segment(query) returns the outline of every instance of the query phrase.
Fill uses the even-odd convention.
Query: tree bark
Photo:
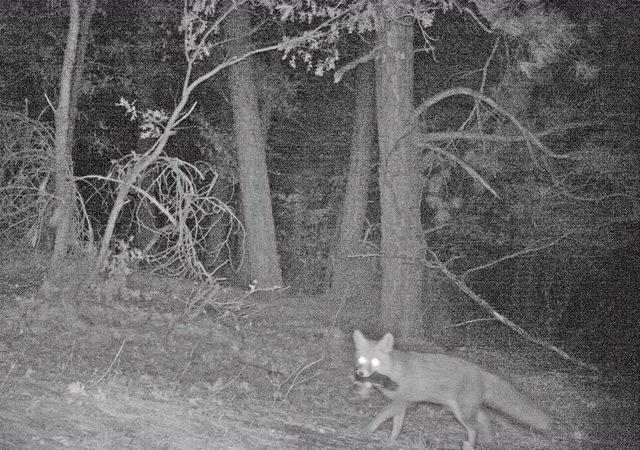
[[[71,90],[78,43],[80,24],[80,9],[79,0],[70,0],[70,8],[69,27],[62,65],[58,103],[55,113],[55,191],[57,202],[56,210],[52,222],[56,228],[54,248],[51,263],[51,267],[55,269],[61,266],[62,261],[66,256],[71,242],[75,195],[75,191],[72,178],[73,174],[72,161],[69,142],[69,132],[71,105]]]
[[[266,137],[261,120],[255,83],[253,77],[253,66],[250,58],[230,67],[228,78],[231,94],[234,116],[234,128],[236,139],[241,196],[245,229],[249,272],[253,280],[257,280],[259,287],[266,288],[282,285],[282,278],[278,258],[268,176],[266,162]],[[245,8],[242,8],[231,14],[224,24],[226,36],[231,40],[229,46],[233,56],[241,55],[251,45],[250,38],[251,31],[249,17]]]
[[[413,108],[413,26],[412,19],[403,15],[407,2],[381,0],[378,5],[380,9],[381,25],[378,32],[378,44],[382,49],[376,60],[376,93],[378,136],[380,153],[379,176],[381,211],[381,267],[382,271],[381,312],[382,325],[388,331],[404,337],[420,336],[422,319],[421,310],[422,254],[420,214],[421,185],[418,152],[410,143],[408,128]]]
[[[367,260],[348,258],[348,255],[360,252],[365,250],[360,241],[363,237],[364,222],[366,211],[371,170],[371,156],[375,131],[374,113],[375,101],[375,83],[373,62],[365,62],[356,68],[356,82],[355,119],[351,142],[351,151],[347,182],[341,216],[339,220],[339,234],[333,255],[331,290],[333,298],[341,298],[347,295],[350,286],[359,282],[358,269],[366,269],[369,265]]]
[[[79,100],[82,93],[82,89],[84,77],[85,57],[90,35],[90,27],[96,6],[96,0],[85,0],[83,10],[81,10],[81,20],[77,48],[77,54],[74,66],[70,97],[70,109],[69,118],[68,139],[69,151],[72,155],[74,139]]]

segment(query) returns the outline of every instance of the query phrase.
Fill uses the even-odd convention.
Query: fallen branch
[[[122,343],[116,355],[110,365],[106,371],[98,380],[91,384],[91,388],[92,387],[96,385],[102,381],[108,374],[116,362],[119,358],[124,346],[126,342],[126,338],[125,338]]]
[[[466,270],[459,278],[464,279],[470,274],[474,272],[492,267],[507,260],[519,257],[545,249],[554,245],[571,234],[572,233],[566,233],[545,243],[532,247],[528,247],[519,251],[504,256],[484,264]]]
[[[490,313],[496,319],[513,330],[518,334],[535,344],[548,349],[565,359],[579,366],[598,373],[599,369],[595,366],[570,355],[558,347],[542,339],[535,337],[503,315],[497,311],[485,300],[477,294],[459,277],[448,269],[445,264],[441,263],[433,251],[428,250],[431,255],[433,260],[429,262],[429,265],[435,264],[438,270],[456,285],[462,291],[469,296],[472,300]]]

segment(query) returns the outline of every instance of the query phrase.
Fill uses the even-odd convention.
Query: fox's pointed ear
[[[359,330],[355,329],[353,333],[353,338],[355,346],[358,348],[364,345],[367,341],[363,334]]]
[[[379,342],[378,345],[379,349],[384,352],[389,352],[393,349],[394,343],[394,338],[392,334],[390,333],[386,333]]]

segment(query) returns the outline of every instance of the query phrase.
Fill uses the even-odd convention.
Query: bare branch
[[[481,184],[493,195],[500,200],[500,197],[497,193],[482,176],[478,174],[475,170],[464,161],[452,153],[433,145],[424,143],[423,146],[448,158],[452,160],[466,171],[470,176]]]
[[[493,33],[493,30],[485,25],[482,21],[471,9],[467,7],[463,7],[462,10],[464,12],[471,16],[474,20],[485,32],[489,33]]]
[[[502,257],[479,266],[474,267],[463,272],[460,278],[465,279],[469,275],[474,272],[486,269],[497,265],[505,261],[516,258],[543,250],[557,244],[559,242],[569,236],[572,233],[566,233],[548,242],[532,247],[528,247],[514,253]]]
[[[477,294],[459,277],[452,272],[442,263],[438,259],[436,254],[430,249],[428,249],[432,259],[428,265],[436,265],[439,271],[455,284],[460,290],[469,296],[472,300],[490,313],[496,319],[507,326],[526,339],[535,344],[548,349],[565,359],[590,370],[596,372],[600,372],[597,367],[580,359],[570,355],[558,347],[542,339],[535,337],[503,315],[498,312],[485,300]]]
[[[132,185],[131,189],[135,191],[141,195],[147,200],[155,206],[159,211],[163,213],[166,218],[170,221],[173,226],[177,225],[176,218],[168,211],[166,207],[159,202],[156,198],[144,189],[136,185]],[[123,184],[124,180],[114,177],[105,176],[99,175],[84,175],[86,176],[76,177],[76,181],[83,181],[92,179],[110,182],[118,184]]]
[[[523,142],[527,140],[527,136],[519,135],[486,134],[477,132],[453,131],[447,131],[443,132],[416,133],[413,137],[415,144],[420,145],[425,142],[433,142],[455,140],[498,142]],[[539,139],[573,129],[587,127],[602,124],[599,122],[573,122],[564,124],[541,131],[532,134]],[[575,155],[588,153],[585,151],[580,151],[563,154],[556,154],[549,152],[550,157],[562,159],[569,159]]]
[[[509,120],[520,132],[526,138],[524,141],[529,151],[532,161],[537,165],[540,163],[533,152],[533,147],[537,148],[544,154],[548,156],[554,154],[533,134],[512,114],[503,108],[488,96],[468,88],[462,87],[457,87],[443,91],[426,100],[414,111],[413,118],[415,124],[421,115],[432,106],[445,99],[450,97],[459,95],[472,97],[485,103]],[[546,171],[556,184],[557,182],[551,168],[545,159],[542,159],[542,163],[545,167]]]
[[[380,45],[377,45],[368,53],[348,63],[341,68],[335,71],[334,76],[334,83],[339,83],[344,75],[349,71],[355,69],[358,65],[366,62],[375,58],[379,54],[381,47]]]

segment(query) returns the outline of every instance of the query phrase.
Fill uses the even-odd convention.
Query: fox
[[[359,383],[369,384],[392,401],[374,417],[362,434],[367,435],[372,433],[383,423],[392,418],[393,422],[391,439],[395,440],[401,432],[408,406],[414,403],[425,402],[441,405],[452,412],[467,434],[462,446],[463,450],[472,450],[478,445],[494,445],[487,408],[498,412],[524,425],[528,425],[542,432],[548,431],[551,425],[551,419],[546,413],[534,406],[508,382],[472,363],[456,357],[432,353],[404,352],[394,349],[394,336],[388,332],[378,341],[368,339],[358,330],[353,331],[356,367],[355,378]]]

